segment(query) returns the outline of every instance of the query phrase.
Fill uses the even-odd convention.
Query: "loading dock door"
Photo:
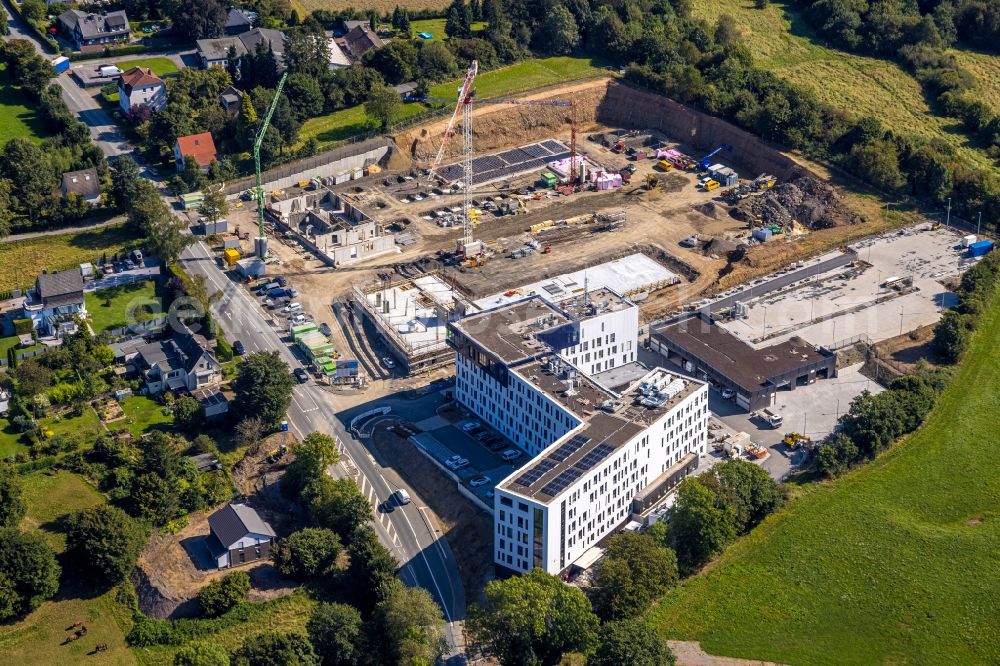
[[[736,393],[736,403],[741,407],[749,411],[750,407],[749,397],[741,393]]]

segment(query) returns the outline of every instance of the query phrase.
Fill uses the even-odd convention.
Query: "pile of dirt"
[[[749,223],[759,221],[765,225],[776,225],[789,229],[794,221],[811,230],[858,224],[863,221],[862,217],[843,203],[840,196],[833,187],[810,176],[802,176],[791,181],[777,185],[761,194],[751,196],[738,203],[730,213],[735,217]]]
[[[694,206],[694,210],[706,216],[717,220],[721,218],[724,212],[721,206],[712,201],[708,201],[701,204]]]
[[[703,253],[707,256],[715,256],[721,258],[729,258],[731,253],[735,252],[738,247],[738,243],[730,239],[714,237],[706,243],[703,249]]]

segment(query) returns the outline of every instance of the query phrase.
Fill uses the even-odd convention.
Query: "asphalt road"
[[[440,603],[449,624],[448,637],[451,646],[450,663],[465,663],[464,657],[456,653],[456,646],[462,645],[461,621],[465,613],[465,597],[455,562],[444,539],[436,534],[418,501],[388,513],[376,512],[376,529],[381,539],[394,553],[401,563],[400,577],[409,584],[426,588]],[[215,316],[230,340],[241,340],[249,353],[277,349],[291,368],[298,367],[301,363],[263,314],[259,306],[247,292],[218,269],[215,260],[203,243],[199,242],[187,248],[180,262],[190,274],[203,274],[213,288],[224,294],[213,306]],[[336,399],[313,382],[296,385],[288,415],[291,430],[301,437],[311,432],[318,431],[336,436],[342,443],[347,459],[345,467],[357,469],[361,476],[356,477],[362,490],[376,506],[388,499],[395,490],[385,479],[381,466],[360,441],[354,438],[335,414],[343,410]],[[335,475],[344,475],[343,467],[330,471]]]

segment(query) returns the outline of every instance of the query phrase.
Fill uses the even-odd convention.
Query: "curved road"
[[[466,663],[459,649],[463,644],[461,624],[465,613],[464,591],[451,551],[444,539],[436,534],[430,520],[415,502],[386,513],[375,512],[375,525],[381,539],[394,553],[401,564],[400,577],[409,584],[427,588],[441,605],[448,624],[449,662]],[[189,273],[205,275],[209,285],[224,295],[213,306],[214,314],[230,340],[241,340],[249,352],[277,350],[290,367],[298,367],[300,363],[278,332],[264,316],[259,306],[247,292],[218,269],[214,258],[203,243],[199,242],[186,249],[180,262]],[[382,467],[361,442],[348,432],[336,415],[347,406],[338,404],[338,398],[311,382],[296,385],[288,415],[291,429],[301,437],[315,430],[333,435],[341,442],[347,461],[331,473],[342,476],[352,468],[360,473],[356,478],[362,490],[376,506],[385,501],[396,489],[386,481]]]

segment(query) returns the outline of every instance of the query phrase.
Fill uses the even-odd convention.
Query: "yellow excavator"
[[[800,446],[804,446],[808,447],[812,444],[812,440],[808,437],[797,432],[793,431],[794,432],[787,433],[782,441],[790,448],[794,449]]]

